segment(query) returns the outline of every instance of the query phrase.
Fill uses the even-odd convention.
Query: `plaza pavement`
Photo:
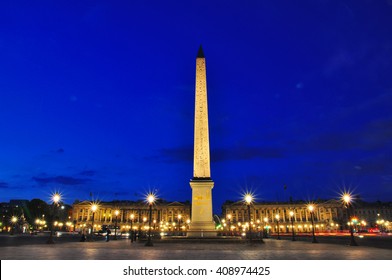
[[[2,246],[0,250],[0,260],[7,260],[392,260],[392,250],[362,246],[354,247],[338,244],[313,243],[302,241],[278,240],[270,238],[265,240],[265,244],[250,244],[246,242],[209,242],[205,243],[189,242],[154,242],[154,247],[146,247],[143,242],[136,242],[132,243],[127,239],[112,240],[108,242],[97,240],[93,242],[60,242],[53,244],[36,244],[16,246]]]

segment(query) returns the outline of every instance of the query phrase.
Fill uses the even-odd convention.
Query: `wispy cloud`
[[[159,159],[166,162],[173,162],[192,161],[193,159],[193,147],[180,147],[176,148],[165,148],[160,150],[159,155],[152,157],[155,159]]]
[[[94,176],[96,173],[96,171],[92,170],[85,170],[81,172],[80,171],[79,175],[84,176]]]
[[[9,187],[8,183],[4,182],[0,182],[0,189],[5,189],[9,188]]]
[[[366,152],[371,152],[388,149],[392,144],[392,119],[380,119],[367,122],[361,127],[348,131],[340,130],[330,131],[314,135],[302,140],[299,139],[290,143],[290,149],[295,153],[300,153],[300,154],[326,151],[331,152],[359,151]]]
[[[268,147],[246,146],[239,146],[235,147],[221,149],[217,149],[211,152],[211,162],[218,162],[232,160],[248,160],[252,159],[281,158],[285,156],[283,150],[275,147]]]
[[[55,176],[53,177],[32,177],[32,179],[38,183],[42,184],[55,183],[66,185],[79,185],[87,183],[91,181],[90,179],[83,179],[66,176]]]

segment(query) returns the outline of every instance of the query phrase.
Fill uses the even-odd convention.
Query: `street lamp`
[[[35,221],[36,227],[37,232],[39,230],[39,226],[41,221],[38,217]]]
[[[92,217],[92,221],[91,236],[91,240],[93,240],[94,222],[95,218],[95,212],[97,211],[98,207],[99,206],[95,203],[92,203],[91,205]]]
[[[145,224],[147,221],[147,217],[143,217],[143,228],[145,228]]]
[[[251,194],[245,194],[244,199],[245,202],[247,206],[248,216],[249,229],[248,230],[249,237],[249,241],[252,242],[252,234],[251,217],[250,208],[252,201],[253,203],[253,198]]]
[[[115,213],[115,232],[113,240],[117,240],[117,219],[119,214],[119,210],[115,210],[114,215]]]
[[[231,220],[232,216],[233,215],[229,214],[228,213],[227,217],[229,232],[231,236]]]
[[[189,227],[191,226],[189,226],[191,222],[191,220],[189,219],[186,220],[187,225],[186,229],[189,230]]]
[[[11,229],[10,235],[13,235],[15,230],[15,226],[18,220],[19,219],[15,216],[12,216],[11,219],[12,228]]]
[[[349,209],[352,201],[352,198],[350,193],[343,193],[341,199],[346,209],[347,215],[347,220],[350,221],[350,213]],[[349,246],[358,246],[354,238],[353,230],[353,226],[351,222],[350,224],[350,241]]]
[[[377,220],[376,222],[379,228],[379,231],[382,233],[384,230],[384,226],[383,226],[385,222],[382,218],[381,220]]]
[[[279,221],[280,217],[279,214],[276,214],[275,219],[276,217],[277,224],[277,228],[278,232],[277,230],[278,235],[277,239],[280,240],[281,239],[280,236]]]
[[[295,237],[294,224],[294,211],[290,211],[290,214],[289,212],[291,220],[292,232],[292,241],[296,241]]]
[[[182,215],[180,214],[178,214],[178,224],[179,232],[181,232],[181,221]]]
[[[308,209],[310,213],[311,217],[312,227],[312,243],[318,243],[318,241],[317,241],[315,236],[314,221],[314,208],[315,208],[313,204],[309,204],[311,205],[308,205]]]
[[[385,230],[389,232],[390,222],[389,221],[385,221],[384,224]]]
[[[268,218],[266,217],[262,220],[264,221],[263,234],[266,234],[264,235],[267,239],[268,237]]]
[[[150,193],[147,197],[147,201],[149,205],[149,224],[148,235],[148,239],[145,245],[146,246],[153,246],[153,244],[151,238],[151,231],[152,213],[152,204],[155,202],[156,198],[154,195],[155,194]]]
[[[225,219],[221,219],[220,221],[220,225],[221,225],[223,231],[226,231],[226,228],[227,224]]]
[[[357,229],[358,223],[358,218],[356,217],[352,217],[351,220],[351,222],[353,226],[355,231],[359,230]]]
[[[52,202],[51,209],[50,229],[50,234],[49,238],[46,243],[49,244],[54,244],[53,237],[53,227],[55,211],[55,207],[57,207],[61,199],[61,195],[58,193],[54,193],[51,199]]]
[[[130,234],[131,244],[134,240],[133,225],[133,220],[135,216],[133,215],[135,214],[131,214],[130,217]]]

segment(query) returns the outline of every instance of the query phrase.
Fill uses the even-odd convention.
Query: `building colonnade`
[[[98,231],[104,227],[114,227],[116,224],[119,231],[128,231],[132,228],[134,230],[142,230],[148,228],[149,220],[149,205],[143,202],[122,202],[98,203],[97,209],[93,212],[91,201],[85,201],[73,205],[72,217],[76,231],[82,231],[86,228],[90,230],[94,226],[94,231]],[[173,202],[169,203],[161,202],[157,202],[152,208],[152,221],[151,226],[154,230],[163,229],[166,231],[178,231],[185,230],[189,224],[190,220],[190,203]]]
[[[310,212],[307,204],[299,202],[297,203],[253,203],[250,208],[251,226],[256,230],[260,230],[264,229],[273,233],[278,231],[278,223],[280,232],[291,232],[292,226],[296,232],[311,232],[313,226]],[[330,200],[321,203],[317,203],[313,214],[313,221],[316,231],[330,231],[342,229],[343,223],[346,217],[341,204],[335,200]],[[225,203],[222,208],[224,221],[223,226],[226,230],[235,231],[245,231],[249,226],[247,206],[241,201],[234,203]]]

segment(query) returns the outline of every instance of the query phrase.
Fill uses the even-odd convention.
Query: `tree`
[[[33,225],[34,224],[36,219],[41,219],[44,217],[49,217],[50,215],[50,208],[48,204],[44,201],[40,199],[33,199],[27,203],[27,210],[25,214],[27,220],[29,224]]]

